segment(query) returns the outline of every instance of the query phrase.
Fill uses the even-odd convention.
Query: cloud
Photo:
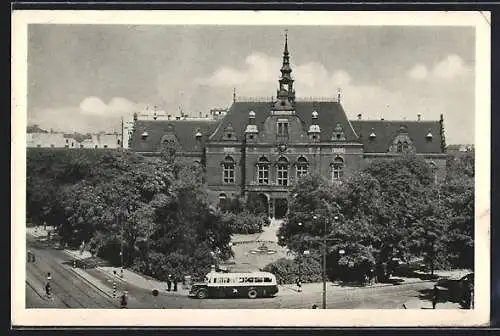
[[[277,89],[278,79],[280,75],[281,61],[279,58],[272,57],[264,53],[255,52],[246,57],[244,65],[240,68],[235,68],[224,66],[217,69],[209,76],[195,79],[195,83],[202,86],[208,86],[213,88],[228,89],[236,86],[239,96],[270,96],[273,92],[271,88]],[[323,64],[316,62],[310,62],[302,64],[295,64],[292,62],[291,66],[293,71],[291,76],[301,80],[296,81],[296,90],[303,96],[336,96],[337,87],[343,87],[351,84],[351,77],[345,70],[338,70],[332,73]]]
[[[423,80],[427,78],[428,76],[428,71],[426,66],[421,64],[417,64],[411,69],[407,72],[407,74],[411,79],[418,80]]]
[[[417,120],[417,114],[421,114],[424,120],[438,120],[442,112],[448,125],[452,126],[447,131],[447,140],[452,143],[463,142],[473,142],[473,131],[464,136],[459,125],[473,125],[474,114],[467,112],[474,109],[474,101],[473,92],[469,92],[470,81],[466,75],[471,73],[461,58],[455,55],[450,55],[435,64],[429,65],[418,63],[406,72],[385,82],[375,80],[369,83],[360,82],[344,69],[328,69],[325,65],[318,62],[310,62],[299,64],[291,64],[298,98],[313,97],[329,97],[334,100],[337,96],[337,88],[341,89],[342,104],[350,119],[355,119],[357,114],[362,114],[363,119]],[[213,71],[209,76],[197,79],[196,83],[200,85],[196,90],[196,99],[192,100],[192,109],[202,111],[220,105],[221,100],[230,104],[232,88],[236,87],[238,96],[252,97],[256,96],[269,97],[276,94],[281,60],[262,53],[253,53],[247,57],[243,65],[239,67],[223,66]],[[465,80],[449,80],[461,77]]]
[[[129,115],[137,110],[137,105],[124,98],[118,97],[113,97],[107,105],[98,97],[93,96],[83,99],[79,106],[81,113],[85,115],[100,116],[120,116]]]
[[[433,72],[434,76],[438,78],[449,79],[455,78],[461,76],[467,75],[470,71],[470,70],[464,63],[463,59],[457,55],[448,55],[448,57],[434,66]]]
[[[432,67],[432,70],[429,70],[428,67],[422,64],[417,64],[407,72],[408,77],[414,80],[420,81],[423,80],[430,80],[434,81],[439,80],[448,80],[455,79],[461,77],[465,77],[472,73],[472,69],[466,66],[464,60],[459,56],[454,54],[450,54],[444,59],[439,62]]]
[[[93,96],[83,99],[78,106],[65,106],[57,108],[44,108],[36,109],[30,113],[29,123],[39,124],[41,128],[54,130],[71,132],[75,131],[79,132],[120,131],[121,124],[119,119],[122,117],[130,118],[133,113],[140,110],[141,105],[132,102],[125,98],[119,97],[114,97],[106,104],[98,97]]]

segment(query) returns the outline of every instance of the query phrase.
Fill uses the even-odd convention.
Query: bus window
[[[244,283],[245,282],[245,278],[241,277],[239,279],[239,283]]]
[[[256,283],[261,282],[259,283],[263,282],[263,278],[261,277],[256,277],[255,280]]]
[[[267,277],[265,277],[264,280],[264,282],[272,282],[271,278]]]
[[[217,282],[217,278],[213,278],[213,283],[216,283]]]
[[[252,277],[250,277],[246,279],[248,281],[246,282],[253,283],[254,282],[254,278]]]

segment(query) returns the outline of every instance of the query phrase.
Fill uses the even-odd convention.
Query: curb
[[[71,271],[84,281],[105,295],[109,298],[115,300],[113,299],[117,299],[104,290],[99,286],[95,284],[84,276],[72,268],[70,268]]]
[[[428,282],[432,282],[432,280],[421,280],[417,281],[414,281],[405,283],[395,284],[386,283],[378,285],[372,286],[367,286],[353,287],[347,286],[343,287],[339,285],[335,285],[333,286],[337,289],[353,290],[360,289],[364,290],[368,289],[381,288],[393,286],[398,286],[415,284]],[[303,288],[299,292],[295,287],[294,289],[292,284],[292,286],[281,285],[281,288],[298,293],[318,293],[322,292],[322,288],[321,290],[313,291],[308,291]]]

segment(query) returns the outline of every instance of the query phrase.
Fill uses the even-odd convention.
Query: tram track
[[[57,257],[58,251],[54,251],[38,249],[32,247],[32,251],[36,253],[37,258],[36,262],[28,263],[27,267],[30,274],[41,286],[45,292],[46,277],[48,272],[51,272],[52,281],[51,279],[52,294],[68,308],[118,308],[118,302],[114,302],[91,284],[69,268],[62,265],[63,259]],[[30,284],[32,288],[35,284]]]

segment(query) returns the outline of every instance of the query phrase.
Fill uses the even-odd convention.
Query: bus
[[[264,272],[230,273],[224,273],[212,271],[205,276],[204,282],[196,283],[191,286],[189,296],[195,297],[199,299],[212,298],[219,298],[246,297],[253,299],[260,297],[274,297],[278,292],[278,288],[276,278],[272,273]]]

